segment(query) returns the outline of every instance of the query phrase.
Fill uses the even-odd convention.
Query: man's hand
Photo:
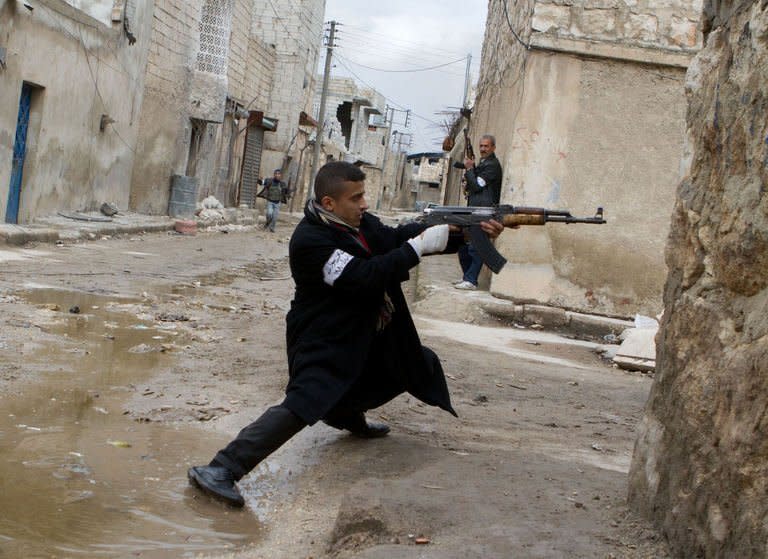
[[[474,160],[469,158],[465,158],[464,163],[465,169],[469,170],[470,169],[474,168],[475,164]]]
[[[491,219],[490,220],[481,222],[480,225],[481,229],[487,234],[490,239],[495,239],[502,233],[504,229],[504,225],[495,220]],[[514,226],[512,228],[517,228],[520,226]]]

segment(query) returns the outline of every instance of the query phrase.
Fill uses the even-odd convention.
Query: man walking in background
[[[499,205],[502,180],[502,167],[495,153],[496,144],[494,136],[486,134],[482,136],[479,143],[480,161],[476,165],[474,159],[466,158],[464,162],[467,200],[467,206],[494,206]],[[483,263],[479,255],[471,243],[467,242],[459,248],[458,255],[463,274],[462,280],[454,284],[455,289],[472,290],[477,288],[479,274]]]
[[[268,229],[274,233],[281,203],[287,203],[289,196],[289,191],[286,183],[282,181],[282,173],[281,169],[275,169],[274,173],[272,178],[264,180],[263,184],[264,186],[260,195],[266,198],[267,202],[266,213],[266,219],[264,229]]]

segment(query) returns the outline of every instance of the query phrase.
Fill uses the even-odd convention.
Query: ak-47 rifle
[[[513,227],[523,225],[543,225],[549,222],[599,224],[605,224],[602,207],[598,207],[594,217],[581,218],[572,216],[568,210],[551,210],[539,207],[528,207],[504,205],[493,207],[451,206],[435,206],[424,208],[424,214],[416,220],[429,225],[448,224],[468,228],[471,242],[485,264],[495,273],[499,273],[507,261],[495,248],[488,237],[480,227],[480,223],[485,221],[494,220],[502,224],[506,227]]]

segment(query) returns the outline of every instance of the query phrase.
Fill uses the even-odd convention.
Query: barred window
[[[218,75],[225,75],[227,70],[232,12],[232,0],[205,0],[202,10],[200,24],[200,45],[197,57],[197,70]]]

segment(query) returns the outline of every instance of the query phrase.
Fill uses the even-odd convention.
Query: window
[[[221,76],[226,75],[227,69],[230,34],[231,30],[232,0],[206,0],[202,8],[200,24],[200,45],[197,57],[197,70]]]

